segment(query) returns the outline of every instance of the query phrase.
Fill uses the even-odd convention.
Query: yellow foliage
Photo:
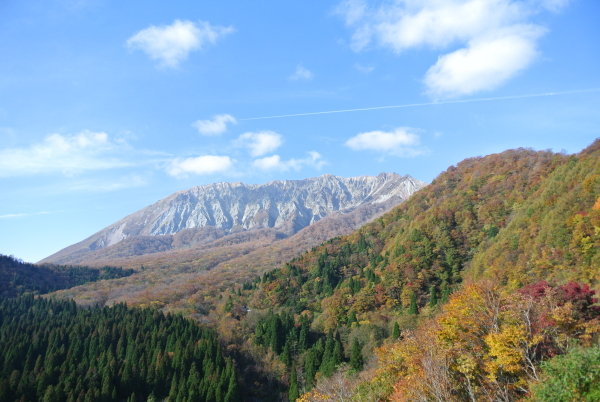
[[[485,341],[489,348],[488,354],[490,358],[486,363],[486,367],[488,371],[488,378],[492,381],[496,382],[500,374],[508,374],[516,376],[524,374],[523,366],[525,355],[524,346],[529,343],[528,335],[525,326],[518,322],[517,324],[507,325],[502,328],[500,332],[487,334]]]
[[[594,188],[599,181],[600,183],[600,175],[596,174],[594,174],[584,180],[582,184],[582,186],[583,190],[589,193],[594,191]]]
[[[326,395],[322,393],[317,390],[312,390],[302,395],[300,398],[296,399],[296,402],[325,402],[329,401],[329,397]]]
[[[585,345],[597,340],[600,333],[600,320],[585,321],[576,319],[573,306],[570,302],[558,307],[556,303],[556,293],[549,289],[546,295],[538,299],[485,282],[468,284],[461,290],[453,294],[440,315],[434,320],[423,322],[418,331],[406,333],[402,341],[385,345],[376,350],[378,366],[374,375],[369,380],[369,388],[380,390],[392,389],[387,394],[391,402],[425,401],[500,400],[523,400],[530,383],[536,381],[540,359],[549,358],[542,356],[541,344],[552,345],[566,351],[576,338]],[[369,399],[364,397],[356,399],[361,401]]]
[[[476,353],[481,350],[484,345],[483,338],[493,324],[491,321],[493,317],[489,310],[492,306],[488,306],[489,302],[500,297],[495,288],[490,285],[485,285],[488,296],[486,301],[486,296],[481,285],[470,284],[466,286],[463,290],[454,294],[449,303],[444,307],[444,311],[439,318],[440,328],[438,336],[440,341],[455,349],[461,348],[462,349],[470,350]]]
[[[598,337],[600,333],[600,319],[594,319],[583,324],[583,328],[584,332],[579,338],[582,342],[582,344],[586,346],[590,346],[595,343],[598,343]]]
[[[406,367],[404,364],[407,349],[411,349],[412,344],[408,341],[395,343],[389,346],[385,346],[378,348],[374,351],[378,361],[378,366],[373,382],[382,384],[387,383],[393,384],[401,375],[406,374]],[[406,339],[412,339],[409,333]]]

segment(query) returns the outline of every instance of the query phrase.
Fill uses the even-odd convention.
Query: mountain
[[[354,309],[358,315],[376,311],[403,311],[413,307],[425,309],[462,286],[463,281],[493,280],[514,290],[544,279],[557,285],[577,280],[597,287],[600,280],[600,139],[580,153],[572,155],[527,149],[508,150],[502,153],[467,159],[441,173],[431,184],[400,205],[350,234],[332,239],[273,272],[246,303],[257,308],[293,306],[296,313],[317,308],[320,314],[313,325],[326,331],[347,323],[348,313]],[[342,305],[334,312],[325,307],[324,300],[333,296]],[[350,286],[352,298],[344,297]]]
[[[353,309],[354,300],[361,302],[357,313],[390,308],[408,309],[412,303],[421,308],[460,286],[465,275],[474,275],[472,267],[496,242],[501,241],[502,252],[508,259],[501,265],[505,272],[516,265],[515,257],[522,253],[520,249],[525,243],[506,244],[506,236],[512,239],[516,229],[532,236],[537,231],[514,227],[513,220],[529,210],[524,206],[539,200],[547,213],[552,212],[548,200],[540,199],[542,188],[551,183],[556,171],[568,168],[569,157],[547,151],[516,149],[497,154],[467,159],[443,172],[428,186],[394,209],[346,236],[334,239],[303,255],[292,263],[307,277],[302,289],[290,281],[289,266],[276,271],[271,276],[276,283],[254,294],[255,307],[264,308],[278,303],[295,306],[296,312],[322,306],[323,299],[344,291],[350,281],[361,283],[353,291],[354,298],[344,301],[343,311],[347,312]],[[326,309],[315,324],[326,331],[346,323],[347,314],[329,314]],[[593,206],[593,193],[587,199],[572,188],[570,192]],[[575,212],[584,206],[573,202],[566,205]],[[555,193],[556,197],[572,197],[568,191]],[[542,278],[522,279],[522,285]],[[377,284],[380,293],[376,298],[373,293]],[[485,276],[478,266],[477,277]],[[561,211],[561,218],[570,216],[567,212]],[[572,276],[563,279],[580,279]],[[555,232],[560,226],[554,225]]]
[[[570,400],[572,394],[583,400],[596,400],[597,389],[587,367],[597,367],[600,360],[597,344],[600,336],[600,310],[593,288],[600,284],[600,139],[580,153],[572,155],[527,149],[517,149],[465,160],[441,173],[431,184],[401,204],[354,231],[348,229],[385,203],[366,203],[347,213],[331,214],[287,238],[277,240],[278,228],[266,227],[224,235],[200,248],[190,247],[198,261],[190,260],[184,249],[149,254],[144,257],[161,255],[168,269],[155,265],[126,278],[91,283],[55,293],[55,298],[73,297],[79,305],[110,305],[118,302],[184,313],[214,326],[228,353],[247,360],[237,368],[243,384],[268,383],[256,400],[293,400],[306,390],[301,400],[411,401],[416,400],[471,401],[477,400],[530,401]],[[334,237],[300,254],[301,237],[304,246],[341,226],[351,233]],[[565,397],[555,398],[553,387],[560,390]],[[277,262],[293,254],[297,255],[283,264]],[[176,254],[182,263],[173,263]]]
[[[328,175],[306,180],[268,183],[261,186],[234,186],[238,188],[254,188],[257,193],[274,195],[273,187],[286,189],[278,200],[295,199],[299,205],[309,204],[308,200],[322,199],[324,205],[347,207],[333,212],[290,236],[284,230],[292,226],[283,222],[282,227],[262,227],[226,234],[226,229],[209,226],[186,229],[172,235],[142,235],[132,236],[108,247],[92,250],[88,247],[115,227],[126,224],[127,220],[142,214],[142,210],[77,244],[67,248],[43,261],[66,261],[94,266],[112,265],[136,269],[136,274],[120,280],[91,283],[58,292],[56,296],[74,298],[79,304],[90,305],[126,302],[130,305],[161,306],[171,310],[204,313],[210,307],[212,299],[233,283],[242,283],[275,268],[333,237],[347,234],[384,213],[405,200],[425,184],[408,176],[382,173],[376,177],[365,176],[347,179]],[[214,188],[229,187],[222,184],[199,187],[214,196]],[[324,211],[326,207],[313,203],[310,207]],[[178,193],[166,199],[177,199]],[[365,183],[365,188],[360,188],[359,183]]]
[[[89,237],[46,258],[40,262],[104,264],[108,261],[133,265],[148,262],[148,258],[135,258],[143,255],[185,250],[184,254],[189,254],[190,249],[204,250],[221,246],[225,244],[254,242],[268,238],[269,243],[289,237],[306,227],[334,214],[347,214],[362,208],[360,214],[369,218],[403,201],[426,184],[407,175],[403,176],[393,173],[382,173],[377,176],[366,176],[347,178],[326,174],[319,177],[302,180],[274,181],[259,185],[250,185],[239,182],[210,184],[175,193],[126,217]],[[223,237],[228,240],[214,243]]]
[[[49,264],[37,265],[23,262],[13,257],[0,254],[0,297],[6,297],[11,298],[26,294],[43,294],[91,282],[126,277],[134,273],[132,269],[125,270],[121,268],[106,266],[99,268],[92,268],[84,266],[68,266]]]
[[[240,338],[249,340],[248,350],[262,348],[264,356],[274,356],[293,370],[279,377],[282,384],[297,378],[289,392],[296,396],[296,389],[312,389],[302,400],[332,400],[342,392],[347,400],[367,401],[378,400],[401,401],[428,400],[460,401],[489,400],[518,401],[543,401],[572,399],[530,398],[546,379],[544,362],[572,353],[574,344],[586,348],[598,343],[600,331],[600,307],[593,291],[600,283],[600,138],[582,152],[572,155],[527,149],[516,149],[482,157],[469,158],[450,168],[406,202],[350,234],[334,238],[261,277],[226,292],[216,308],[220,329],[239,322]],[[582,380],[569,378],[570,389],[558,376],[555,381],[574,395],[590,391],[583,383],[586,373],[580,370]],[[372,361],[360,375],[352,377],[352,370],[361,370],[363,359]],[[564,364],[555,373],[571,372]],[[309,336],[300,334],[306,326]],[[262,368],[269,369],[266,357]],[[302,375],[294,375],[294,366]]]

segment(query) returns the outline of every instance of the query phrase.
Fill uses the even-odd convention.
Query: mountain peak
[[[287,237],[335,212],[347,213],[363,205],[395,201],[394,205],[403,201],[426,184],[410,177],[392,173],[382,173],[376,176],[365,176],[345,178],[327,173],[321,176],[299,180],[272,181],[262,184],[247,184],[240,182],[223,182],[204,185],[177,192],[120,220],[81,242],[62,250],[42,261],[57,261],[58,257],[75,252],[79,253],[108,247],[134,236],[150,236],[173,235],[185,230],[196,230],[206,227],[214,227],[228,234],[271,227]]]

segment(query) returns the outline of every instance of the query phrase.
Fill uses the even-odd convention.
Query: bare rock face
[[[164,238],[179,234],[176,238],[181,238],[182,232],[194,232],[194,236],[187,234],[185,238],[193,238],[193,244],[203,243],[202,236],[210,226],[211,239],[239,232],[270,228],[285,236],[289,236],[333,213],[348,213],[361,206],[380,204],[398,204],[426,185],[408,175],[402,176],[395,173],[382,173],[377,176],[364,176],[347,178],[326,174],[319,177],[300,180],[274,181],[259,185],[248,185],[240,182],[230,183],[223,182],[201,186],[178,192],[134,213],[80,242],[68,247],[41,261],[63,263],[74,261],[73,256],[80,256],[109,247],[133,237],[157,236]]]

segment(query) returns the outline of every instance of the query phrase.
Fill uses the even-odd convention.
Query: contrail
[[[240,121],[270,119],[303,116],[340,113],[386,109],[415,107],[422,106],[427,106],[464,103],[479,102],[504,100],[528,98],[552,96],[572,94],[596,92],[600,91],[600,87],[594,89],[576,90],[568,91],[521,95],[500,97],[482,98],[463,100],[437,102],[419,103],[399,105],[364,108],[329,111],[314,112],[294,114],[261,117],[257,117],[238,119]]]

